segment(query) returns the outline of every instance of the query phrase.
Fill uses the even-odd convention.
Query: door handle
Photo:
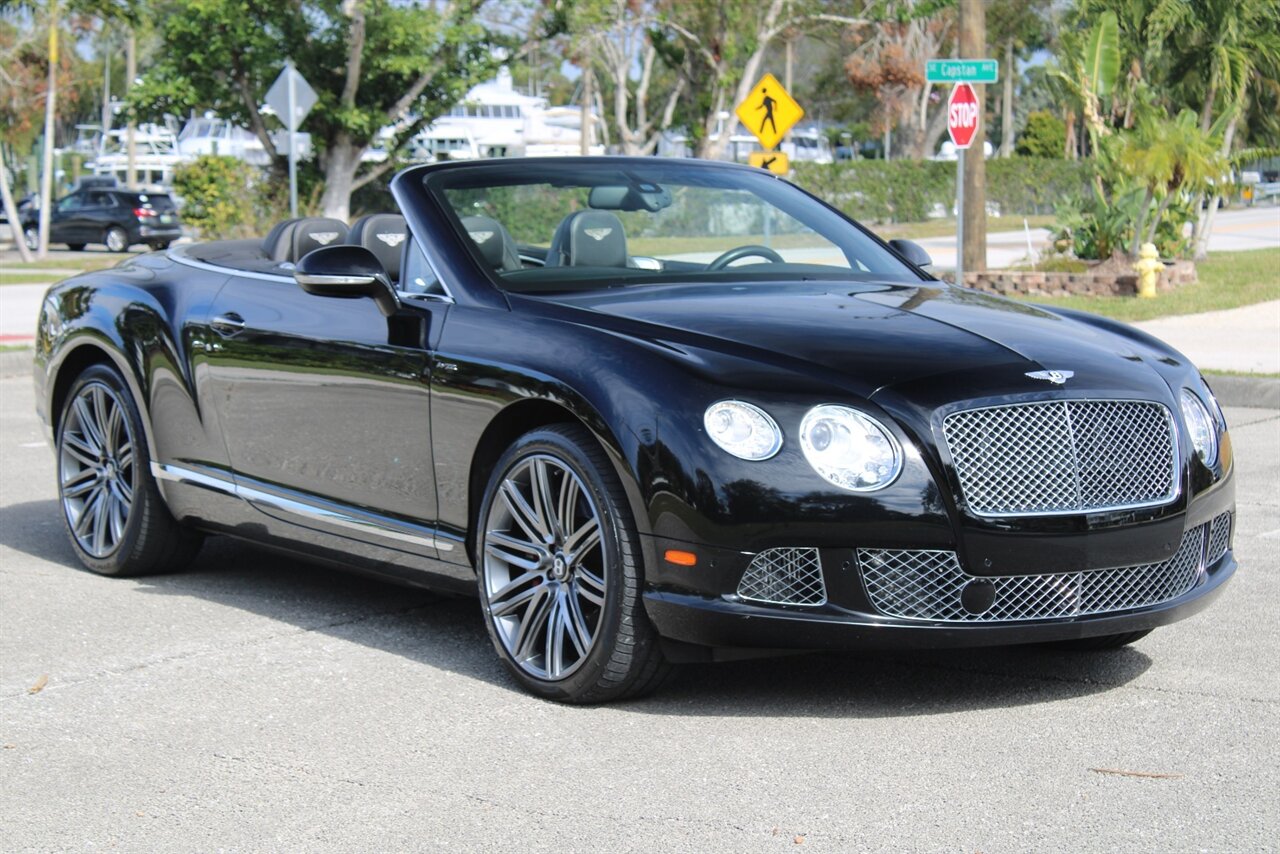
[[[244,330],[245,326],[245,322],[241,316],[233,312],[229,312],[213,319],[210,323],[211,328],[220,335],[227,338],[232,337]]]

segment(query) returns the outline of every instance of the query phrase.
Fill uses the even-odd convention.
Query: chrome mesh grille
[[[1172,416],[1166,407],[1156,402],[1069,400],[1028,403],[960,411],[948,415],[943,422],[943,432],[969,511],[984,516],[1065,514],[1156,505],[1170,502],[1177,494],[1176,441]]]
[[[1186,533],[1175,555],[1160,563],[1078,572],[1014,576],[975,577],[964,572],[954,552],[917,550],[858,550],[859,567],[872,605],[882,614],[902,618],[954,622],[995,622],[1060,618],[1114,612],[1154,605],[1174,599],[1192,589],[1200,576],[1208,525],[1202,525]],[[977,613],[962,604],[962,593],[969,584],[989,585],[995,590],[989,606]]]
[[[1210,527],[1209,542],[1206,559],[1206,564],[1210,566],[1217,563],[1225,554],[1229,546],[1232,521],[1232,514],[1228,512],[1215,517],[1212,521]]]
[[[825,604],[827,597],[818,551],[812,548],[774,548],[756,555],[741,578],[737,592],[741,598],[765,603],[812,606]]]

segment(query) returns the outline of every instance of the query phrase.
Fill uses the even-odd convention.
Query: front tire
[[[157,241],[149,244],[151,249],[155,251],[165,251],[170,245],[170,241]]]
[[[23,232],[24,240],[28,249],[32,251],[37,251],[39,247],[39,233],[37,228],[33,226],[27,226]]]
[[[84,250],[86,243],[68,243],[67,246],[69,250],[74,251],[80,251]]]
[[[105,365],[91,366],[75,380],[67,396],[57,434],[58,478],[64,525],[78,558],[87,568],[99,574],[120,577],[152,574],[177,569],[189,563],[201,546],[202,536],[178,524],[164,505],[150,471],[150,462],[139,412],[120,373]]]
[[[520,685],[540,697],[571,703],[596,703],[642,694],[656,687],[669,670],[641,602],[641,548],[622,487],[602,448],[584,428],[566,423],[536,430],[518,439],[499,459],[482,500],[475,541],[480,598],[485,621],[496,651]]]
[[[109,251],[116,253],[123,253],[127,251],[129,247],[129,240],[127,232],[122,228],[118,226],[112,226],[104,233],[104,244]]]

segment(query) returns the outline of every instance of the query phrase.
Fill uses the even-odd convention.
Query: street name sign
[[[973,87],[967,81],[955,84],[948,101],[947,114],[947,130],[957,150],[967,149],[971,144],[978,128],[980,112],[979,103]]]
[[[745,127],[754,134],[766,150],[772,150],[779,144],[785,135],[804,115],[804,111],[772,74],[766,73],[737,108],[735,114]]]
[[[944,59],[942,60],[928,60],[926,64],[926,75],[928,83],[954,83],[961,82],[991,84],[998,82],[998,61],[993,59],[960,60],[956,59]]]
[[[788,154],[780,152],[770,151],[766,152],[749,152],[748,160],[749,166],[766,169],[776,174],[785,176],[790,171]]]

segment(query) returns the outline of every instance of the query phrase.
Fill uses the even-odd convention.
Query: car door
[[[112,224],[127,225],[122,221],[124,212],[118,208],[115,196],[111,193],[104,191],[90,191],[85,194],[85,200],[78,214],[78,220],[81,224],[82,239],[86,242],[94,243],[103,241],[106,230]]]
[[[431,557],[439,557],[434,531],[437,501],[431,452],[429,339],[444,321],[445,304],[410,307],[388,319],[370,298],[343,299],[305,294],[290,277],[233,275],[214,300],[210,324],[217,334],[208,354],[208,381],[239,491],[266,514],[310,529]],[[450,552],[456,545],[447,542],[440,548]]]
[[[86,230],[86,224],[80,216],[85,200],[85,193],[77,192],[64,197],[56,202],[50,216],[50,242],[64,243],[74,243],[89,242],[81,236]]]

